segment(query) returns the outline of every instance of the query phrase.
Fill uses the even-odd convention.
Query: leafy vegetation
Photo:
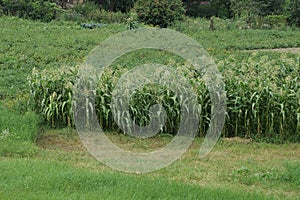
[[[274,59],[270,59],[270,57],[259,55],[255,54],[239,62],[233,57],[228,58],[222,63],[220,68],[223,72],[227,94],[227,104],[228,116],[225,128],[230,130],[225,131],[225,135],[232,136],[233,132],[237,136],[245,136],[257,138],[261,137],[269,140],[282,141],[288,138],[293,141],[299,141],[300,114],[299,111],[300,106],[299,102],[300,96],[300,83],[299,79],[300,75],[300,65],[299,58],[291,59],[283,56],[280,60]],[[254,132],[255,134],[251,136]]]
[[[300,122],[299,101],[300,87],[299,83],[300,71],[300,65],[299,58],[294,58],[282,57],[278,60],[266,56],[262,56],[255,53],[244,59],[237,58],[232,56],[219,63],[219,67],[224,77],[227,95],[227,117],[223,134],[227,137],[247,137],[255,139],[265,139],[272,142],[293,141],[300,141]],[[72,99],[72,92],[71,88],[76,78],[76,74],[70,69],[60,69],[53,77],[53,72],[47,70],[41,73],[36,72],[31,81],[33,97],[35,106],[41,109],[46,119],[54,124],[64,122],[64,125],[70,124],[72,117],[71,107]],[[131,98],[130,109],[132,116],[139,125],[146,125],[149,121],[149,110],[152,105],[157,104],[161,104],[166,110],[168,115],[168,119],[162,131],[171,134],[177,134],[178,126],[180,119],[180,107],[177,102],[179,97],[174,94],[171,89],[164,89],[160,87],[148,85],[136,91]],[[97,87],[96,108],[98,118],[102,127],[108,130],[112,130],[117,126],[113,119],[111,107],[112,92],[122,74],[126,73],[131,67],[138,63],[131,63],[130,68],[118,67],[108,69],[103,73]],[[198,135],[203,136],[208,128],[210,121],[210,111],[211,107],[209,94],[200,75],[196,73],[192,66],[185,64],[175,64],[176,71],[184,75],[190,82],[198,99],[200,114],[200,129]],[[154,53],[144,51],[144,55],[150,55]],[[169,67],[174,67],[174,61],[170,60],[171,63]]]
[[[61,14],[59,18],[60,19],[69,21],[73,21],[82,23],[87,21],[91,21],[105,23],[125,23],[127,19],[130,15],[129,13],[115,12],[111,12],[107,11],[104,9],[100,10],[98,5],[95,4],[91,2],[91,3],[87,2],[87,3],[77,5],[71,10],[66,11],[66,12]]]
[[[49,0],[44,1],[28,0],[13,0],[15,1],[7,0],[2,0],[1,2],[0,0],[0,5],[2,9],[2,12],[7,15],[16,16],[23,18],[25,18],[35,20],[39,20],[45,22],[49,22],[54,19],[55,19],[56,15],[56,11],[57,13],[59,11],[55,3],[53,3]]]
[[[129,12],[131,8],[132,9],[136,0],[106,0],[102,1],[96,0],[89,0],[90,2],[94,2],[98,7],[102,8],[107,11],[119,12],[120,10],[122,13]]]
[[[60,0],[55,1],[51,0],[44,1],[38,0],[20,0],[14,1],[0,0],[0,14],[20,17],[24,18],[44,21],[48,22],[54,19],[60,19],[84,22],[89,19],[95,22],[109,23],[114,22],[124,22],[129,17],[130,13],[137,12],[140,20],[148,24],[159,25],[163,27],[167,26],[175,20],[181,20],[184,13],[187,16],[209,18],[215,16],[224,19],[229,19],[232,21],[241,20],[247,24],[247,28],[260,28],[274,26],[299,26],[300,16],[299,8],[300,0],[211,0],[207,1],[187,0],[178,0],[174,1],[162,0],[154,1],[132,0],[107,0],[103,1],[93,0],[88,0],[81,2],[77,0],[72,1]],[[271,25],[269,18],[273,19]]]
[[[266,18],[279,17],[279,15],[281,19],[285,19],[285,25],[293,26],[294,25],[299,26],[299,6],[300,0],[214,0],[206,1],[188,0],[184,0],[187,11],[185,12],[188,16],[209,18],[213,16],[219,17],[225,19],[237,20],[241,20],[248,24],[250,28],[258,28],[254,25],[259,21],[264,22],[264,25],[270,25],[266,19]]]
[[[167,27],[175,21],[177,20],[181,20],[183,18],[184,10],[181,0],[161,0],[155,1],[141,0],[137,0],[136,4],[135,4],[134,8],[140,21],[154,26],[159,26],[163,28]]]

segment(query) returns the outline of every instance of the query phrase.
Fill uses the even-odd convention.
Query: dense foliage
[[[87,3],[76,5],[72,10],[61,15],[61,18],[64,20],[82,22],[91,21],[105,23],[125,23],[127,18],[129,17],[129,13],[123,13],[119,11],[117,12],[113,12],[107,11],[104,9],[99,9],[99,5],[98,5],[93,2],[87,2]]]
[[[300,26],[300,0],[291,0],[288,9],[290,12],[290,18],[289,16],[290,23],[295,25]]]
[[[22,18],[26,18],[34,20],[38,20],[46,22],[50,22],[51,20],[55,19],[58,8],[57,8],[55,3],[53,3],[49,0],[44,1],[36,0],[13,0],[15,1],[7,0],[3,0],[1,1],[0,2],[0,8],[2,8],[2,10],[3,14],[21,17]]]
[[[107,11],[111,11],[116,12],[120,11],[124,13],[127,12],[129,12],[132,7],[133,9],[134,4],[136,0],[106,0],[102,1],[96,0],[90,0],[88,1],[93,2],[98,5],[98,7],[105,9]]]
[[[175,21],[177,20],[181,20],[183,18],[184,10],[181,0],[157,0],[153,1],[145,0],[137,0],[137,1],[134,8],[140,21],[154,26],[159,26],[164,28],[171,24]]]
[[[89,20],[90,21],[109,23],[114,22],[125,22],[131,13],[137,12],[140,20],[144,23],[166,27],[174,21],[182,19],[184,12],[186,16],[210,18],[214,16],[222,19],[241,20],[246,22],[248,27],[252,28],[273,27],[292,25],[300,26],[300,0],[209,0],[205,1],[193,0],[178,0],[174,1],[168,0],[157,0],[153,1],[139,0],[106,0],[102,1],[96,0],[88,0],[81,2],[77,1],[55,0],[16,0],[12,1],[6,0],[0,0],[0,15],[11,15],[20,17],[48,22],[54,19],[72,20],[82,22]],[[277,20],[273,20],[271,25],[269,18]]]
[[[299,26],[300,14],[299,10],[300,0],[215,0],[205,1],[189,0],[185,0],[186,12],[187,15],[197,17],[204,17],[208,18],[212,16],[215,16],[226,19],[243,19],[250,23],[257,20],[257,19],[262,20],[267,16],[279,15],[286,19],[290,25],[295,25]]]

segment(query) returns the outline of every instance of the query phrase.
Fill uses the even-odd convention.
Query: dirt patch
[[[253,140],[251,139],[237,137],[234,137],[230,138],[222,138],[223,141],[227,141],[237,143],[248,144],[253,142]]]
[[[60,150],[69,152],[72,151],[85,151],[85,149],[83,145],[78,136],[66,137],[61,136],[54,134],[52,135],[44,135],[39,137],[37,141],[37,145],[42,148],[44,149],[55,150]]]

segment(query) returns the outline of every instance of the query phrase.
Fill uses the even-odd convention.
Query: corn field
[[[272,142],[295,141],[300,142],[300,59],[284,57],[273,59],[268,56],[260,56],[255,53],[242,60],[236,56],[229,57],[218,64],[226,85],[227,99],[227,110],[226,121],[223,130],[223,137],[243,137]],[[72,106],[72,88],[75,82],[77,73],[76,68],[69,68],[65,67],[59,70],[48,70],[40,72],[34,70],[29,80],[31,91],[31,103],[38,112],[53,126],[74,126]],[[169,89],[159,85],[147,84],[136,90],[130,97],[129,111],[132,119],[139,125],[146,126],[150,120],[149,110],[153,104],[159,104],[164,107],[167,117],[165,124],[160,131],[166,133],[176,135],[181,115],[180,110],[179,97]],[[114,119],[111,108],[112,92],[119,79],[128,69],[123,67],[116,66],[104,69],[96,88],[95,110],[100,124],[103,129],[109,131],[116,131],[120,130]],[[188,64],[183,64],[175,66],[176,71],[183,74],[189,81],[198,100],[198,108],[200,112],[198,136],[204,137],[210,122],[211,102],[209,94],[204,82],[194,68]]]
[[[238,136],[260,138],[267,138],[272,141],[283,141],[287,140],[300,141],[300,63],[299,58],[292,59],[283,56],[279,59],[271,59],[267,56],[260,57],[255,54],[239,63],[235,58],[229,58],[219,65],[225,80],[227,95],[227,104],[228,112],[224,134],[227,137]]]

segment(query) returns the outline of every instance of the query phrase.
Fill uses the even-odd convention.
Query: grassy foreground
[[[46,130],[37,141],[37,150],[30,154],[22,152],[13,155],[0,157],[0,196],[4,199],[114,199],[299,199],[300,193],[300,158],[300,144],[291,144],[279,145],[254,142],[238,138],[228,139],[221,139],[212,152],[206,158],[202,159],[197,158],[202,139],[197,138],[187,153],[177,161],[168,167],[148,174],[126,174],[112,170],[95,160],[83,147],[75,131],[69,129],[57,130]],[[137,139],[114,133],[108,133],[109,138],[122,148],[137,152],[143,152],[159,148],[170,141],[171,137],[164,135],[147,140]]]
[[[1,199],[92,199],[237,199],[265,199],[262,195],[230,191],[225,189],[219,190],[171,182],[167,182],[166,180],[157,178],[145,178],[141,176],[136,177],[114,173],[98,173],[55,162],[36,160],[19,159],[19,160],[10,159],[8,160],[2,160],[0,164],[0,169],[3,173],[0,176],[0,191]]]

